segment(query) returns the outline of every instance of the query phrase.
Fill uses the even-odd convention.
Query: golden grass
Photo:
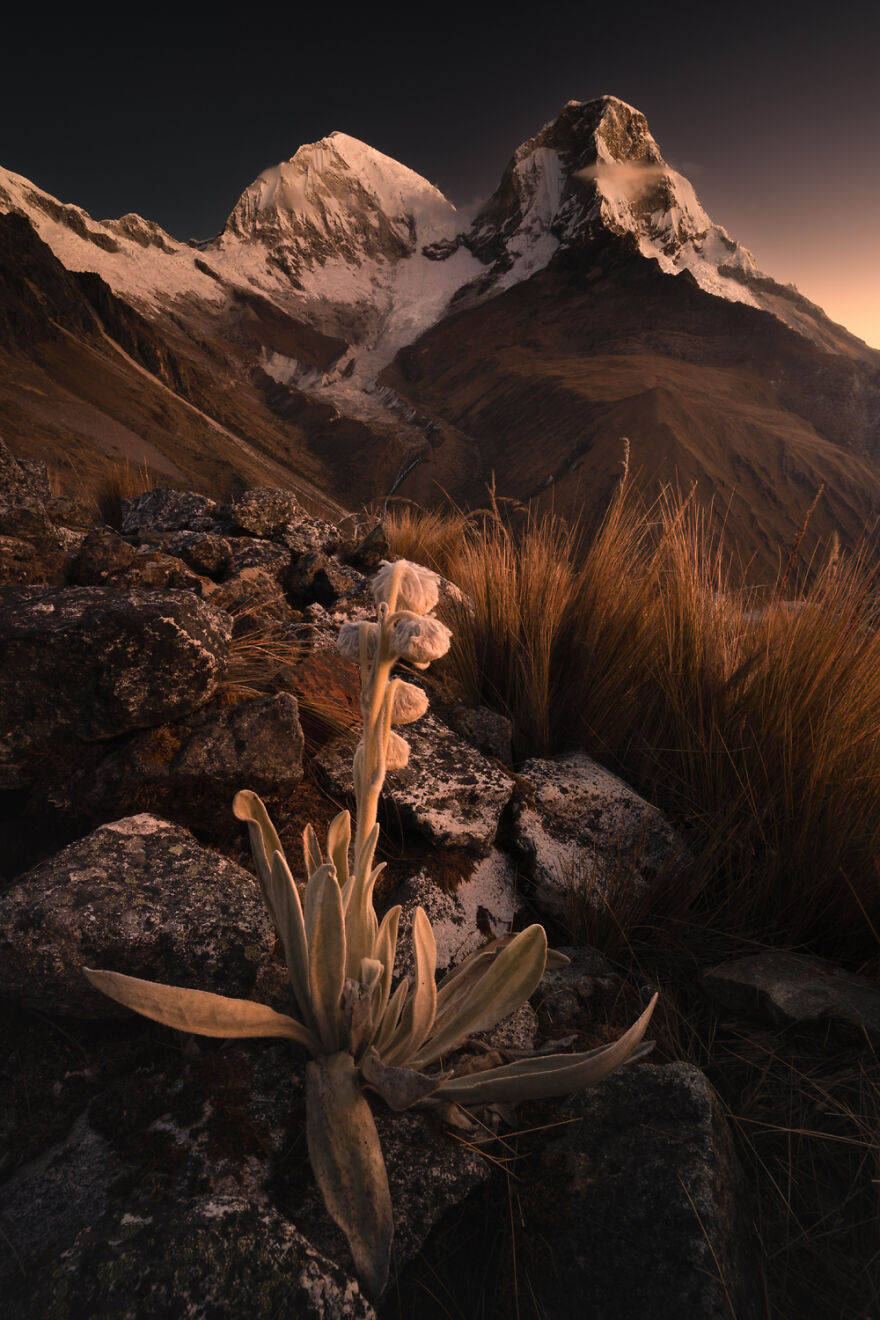
[[[694,497],[668,493],[648,508],[625,481],[590,544],[556,517],[530,518],[516,530],[499,518],[476,520],[431,513],[419,528],[415,512],[388,518],[393,549],[431,563],[463,589],[469,604],[452,608],[455,641],[447,672],[461,699],[491,705],[512,717],[519,758],[580,747],[617,772],[685,828],[699,858],[697,896],[706,920],[725,930],[792,943],[819,939],[826,951],[876,958],[880,917],[880,644],[875,566],[866,549],[848,558],[833,553],[788,600],[743,589],[726,566],[723,548]]]

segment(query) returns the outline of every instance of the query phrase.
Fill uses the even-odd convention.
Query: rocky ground
[[[357,709],[357,670],[332,647],[340,621],[370,611],[369,576],[387,550],[381,527],[357,538],[307,514],[288,491],[251,489],[224,506],[191,493],[159,489],[123,502],[117,531],[51,494],[42,465],[16,461],[0,442],[0,803],[5,843],[0,868],[0,986],[3,1154],[0,1158],[0,1274],[9,1317],[335,1317],[434,1315],[428,1299],[456,1274],[460,1313],[467,1316],[468,1270],[482,1278],[500,1231],[485,1221],[528,1201],[530,1243],[527,1302],[509,1268],[498,1272],[494,1315],[570,1316],[752,1318],[764,1314],[751,1205],[726,1121],[707,1078],[690,1063],[642,1064],[565,1103],[523,1106],[518,1114],[484,1115],[485,1137],[451,1131],[431,1113],[377,1111],[397,1222],[392,1286],[378,1310],[360,1293],[345,1240],[326,1213],[311,1177],[304,1142],[303,1054],[282,1041],[217,1041],[185,1036],[131,1016],[89,987],[80,968],[96,967],[288,1007],[283,960],[230,799],[245,787],[265,797],[291,859],[308,820],[320,828],[352,794],[351,758]],[[445,700],[441,682],[429,715],[410,728],[411,764],[388,779],[384,801],[386,871],[377,905],[403,904],[403,931],[421,903],[435,928],[441,969],[536,914],[563,943],[573,890],[588,866],[594,902],[602,902],[603,880],[627,868],[635,887],[654,887],[686,858],[687,848],[658,810],[581,754],[511,766],[511,727],[500,715]],[[704,992],[733,1011],[854,1022],[880,1035],[877,993],[803,961],[747,959],[707,972]],[[470,1050],[490,1054],[565,1038],[583,1048],[602,1043],[623,983],[597,951],[576,948],[566,969],[548,973],[533,1003]],[[544,1129],[517,1172],[505,1132]],[[406,938],[396,971],[406,972]]]

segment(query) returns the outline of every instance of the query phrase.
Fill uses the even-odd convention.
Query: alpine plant
[[[470,1106],[562,1095],[593,1084],[651,1047],[641,1043],[657,997],[620,1040],[585,1053],[535,1056],[460,1077],[442,1066],[471,1035],[489,1029],[524,1003],[538,987],[548,961],[547,935],[539,924],[483,946],[436,983],[436,946],[430,922],[420,906],[413,921],[414,975],[392,984],[401,907],[395,905],[379,921],[371,898],[383,864],[374,864],[379,832],[377,812],[386,771],[406,765],[410,746],[392,727],[419,719],[429,704],[423,690],[392,674],[399,660],[424,669],[448,650],[451,632],[432,612],[438,601],[438,576],[418,565],[402,560],[382,567],[372,583],[378,619],[342,625],[337,648],[360,665],[362,734],[354,755],[356,833],[352,842],[350,813],[343,811],[331,822],[323,850],[311,825],[302,834],[307,879],[302,900],[278,836],[261,799],[248,789],[235,795],[233,811],[247,826],[261,888],[283,943],[298,1016],[285,1015],[259,1003],[141,980],[112,971],[84,969],[91,983],[113,999],[153,1020],[183,1031],[218,1037],[285,1037],[304,1047],[311,1057],[306,1066],[307,1145],[312,1168],[330,1214],[346,1234],[364,1291],[374,1299],[382,1294],[388,1280],[393,1232],[392,1206],[382,1151],[365,1087],[375,1092],[398,1112],[430,1097]]]

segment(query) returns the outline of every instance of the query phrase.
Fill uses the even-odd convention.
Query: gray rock
[[[828,1025],[845,1035],[863,1038],[865,1031],[876,1043],[880,1043],[880,983],[855,975],[815,958],[778,951],[765,950],[754,954],[730,960],[705,973],[701,979],[703,987],[717,1002],[734,1011],[765,1018],[775,1025]]]
[[[15,1280],[8,1295],[9,1320],[75,1320],[99,1315],[108,1320],[142,1320],[147,1316],[186,1317],[190,1320],[256,1320],[283,1315],[305,1320],[375,1320],[376,1314],[353,1278],[320,1254],[296,1228],[265,1203],[253,1203],[239,1196],[204,1197],[179,1204],[163,1204],[135,1213],[116,1207],[81,1233],[73,1245],[25,1285]]]
[[[106,824],[24,875],[0,900],[0,994],[39,1011],[85,1017],[123,1016],[126,1011],[90,986],[80,970],[85,966],[245,998],[261,999],[261,976],[276,994],[280,976],[272,955],[275,933],[255,877],[224,857],[200,846],[189,832],[149,815],[140,815]]]
[[[513,758],[512,740],[513,732],[512,722],[503,715],[486,707],[455,706],[450,713],[449,719],[452,726],[459,734],[485,754],[499,760],[508,765],[512,764]]]
[[[70,576],[72,583],[79,585],[102,585],[110,578],[123,574],[135,564],[137,557],[137,550],[130,542],[108,527],[91,529],[85,536],[71,565]]]
[[[54,529],[46,511],[44,500],[48,495],[48,483],[41,478],[45,473],[45,465],[37,464],[43,471],[38,477],[25,459],[23,464],[18,461],[0,439],[0,535],[37,542],[44,550],[57,545]]]
[[[210,703],[188,718],[137,734],[106,757],[95,773],[69,783],[65,788],[66,805],[86,806],[105,815],[133,810],[147,802],[151,811],[160,811],[196,829],[229,826],[232,797],[244,786],[267,798],[293,790],[302,778],[303,737],[296,698],[286,693]]]
[[[262,537],[271,537],[302,516],[302,508],[293,492],[266,487],[258,487],[246,491],[224,508],[223,512],[232,524],[249,534]]]
[[[412,747],[407,768],[387,774],[383,797],[389,819],[399,818],[404,828],[412,828],[440,846],[470,848],[486,854],[493,844],[502,812],[513,794],[514,779],[429,714],[401,730]],[[353,799],[352,744],[346,739],[334,740],[316,755],[315,763],[333,792]]]
[[[508,858],[495,848],[476,864],[470,876],[451,891],[442,888],[430,878],[430,868],[424,868],[398,889],[390,901],[402,905],[395,971],[396,977],[411,974],[414,968],[411,934],[416,908],[422,906],[431,923],[437,946],[437,968],[442,971],[461,961],[491,938],[505,934],[511,927],[516,910],[516,873]]]
[[[556,1117],[583,1120],[560,1129],[563,1135],[545,1145],[531,1174],[524,1201],[528,1208],[528,1232],[532,1243],[545,1242],[544,1259],[529,1261],[529,1277],[540,1320],[582,1320],[585,1315],[609,1320],[684,1320],[758,1320],[763,1314],[749,1203],[727,1127],[706,1077],[693,1065],[677,1063],[662,1067],[646,1065],[622,1071],[568,1102]]]
[[[229,568],[232,562],[232,546],[227,538],[211,532],[182,532],[172,535],[166,546],[168,553],[178,556],[196,573],[216,579],[222,576]]]
[[[596,994],[614,990],[620,983],[620,979],[604,956],[597,950],[586,947],[563,947],[558,950],[570,959],[568,966],[545,971],[536,998],[539,1013],[553,1036],[582,1032],[588,1027],[592,1008],[591,1001]]]
[[[8,586],[0,589],[0,664],[5,678],[0,690],[0,788],[19,787],[31,782],[40,763],[50,757],[57,746],[109,737],[161,723],[193,711],[210,698],[226,668],[232,620],[186,592],[141,592],[103,587],[58,589]]]
[[[628,787],[625,783],[580,752],[551,759],[535,759],[525,762],[518,773],[531,785],[531,793],[520,798],[515,811],[514,844],[526,860],[536,906],[548,915],[565,922],[575,893],[599,907],[613,882],[623,881],[641,891],[649,889],[663,876],[683,864],[687,855],[684,844],[660,811]]]
[[[19,458],[16,461],[23,476],[28,491],[32,499],[39,501],[46,505],[52,497],[51,492],[47,465],[43,460]]]
[[[231,575],[237,574],[248,568],[260,568],[281,582],[291,569],[292,553],[288,548],[270,541],[248,538],[230,538],[229,543],[232,550],[232,562],[229,571]]]
[[[217,507],[214,500],[197,493],[166,488],[155,488],[149,492],[121,501],[122,522],[121,529],[124,534],[155,531],[211,530],[212,516]]]
[[[333,552],[341,539],[339,529],[333,524],[321,519],[299,516],[276,535],[276,540],[298,556],[317,551]]]
[[[353,594],[362,594],[366,589],[366,581],[362,574],[317,550],[303,557],[289,576],[288,587],[292,601],[300,605],[316,602],[328,610],[342,597]]]

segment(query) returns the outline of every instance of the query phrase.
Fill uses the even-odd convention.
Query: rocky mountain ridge
[[[43,193],[22,177],[0,172],[0,205],[9,228],[0,275],[7,287],[7,368],[0,398],[8,416],[7,437],[21,451],[64,464],[74,452],[89,481],[115,456],[146,460],[173,481],[201,484],[210,471],[225,473],[225,485],[277,480],[284,469],[304,497],[353,506],[394,493],[431,503],[440,487],[462,502],[478,502],[493,471],[503,493],[529,500],[551,486],[566,512],[599,505],[626,433],[649,482],[699,480],[707,500],[746,499],[766,535],[757,554],[790,538],[819,484],[836,493],[821,532],[837,530],[850,545],[880,505],[880,357],[800,295],[759,272],[753,257],[706,214],[689,183],[666,164],[642,114],[615,97],[566,104],[556,119],[516,150],[495,192],[471,221],[425,179],[345,133],[334,133],[261,174],[242,195],[217,238],[183,244],[137,216],[102,222]],[[103,316],[100,326],[57,328],[57,317],[43,310],[44,340],[23,329],[36,306],[51,307],[54,261],[71,273]],[[547,437],[522,463],[503,414],[481,405],[514,337],[520,359],[503,392],[516,399],[514,424]],[[625,366],[624,406],[605,416],[579,379],[609,357]],[[735,417],[755,401],[749,378],[757,370],[771,396],[746,445]],[[446,342],[474,346],[462,385],[425,388],[447,378]],[[705,371],[707,356],[734,370],[736,402]],[[714,397],[712,453],[700,453],[705,423],[694,396]],[[586,438],[602,469],[586,490],[580,458]],[[657,379],[657,339],[670,398],[645,402]],[[139,356],[120,327],[134,316],[141,327]],[[33,267],[26,286],[15,277],[19,246]],[[654,290],[648,315],[632,298],[646,282]],[[756,548],[744,515],[738,536],[747,558]],[[566,334],[547,335],[548,290],[558,301],[551,318]],[[710,347],[693,331],[712,324]]]

